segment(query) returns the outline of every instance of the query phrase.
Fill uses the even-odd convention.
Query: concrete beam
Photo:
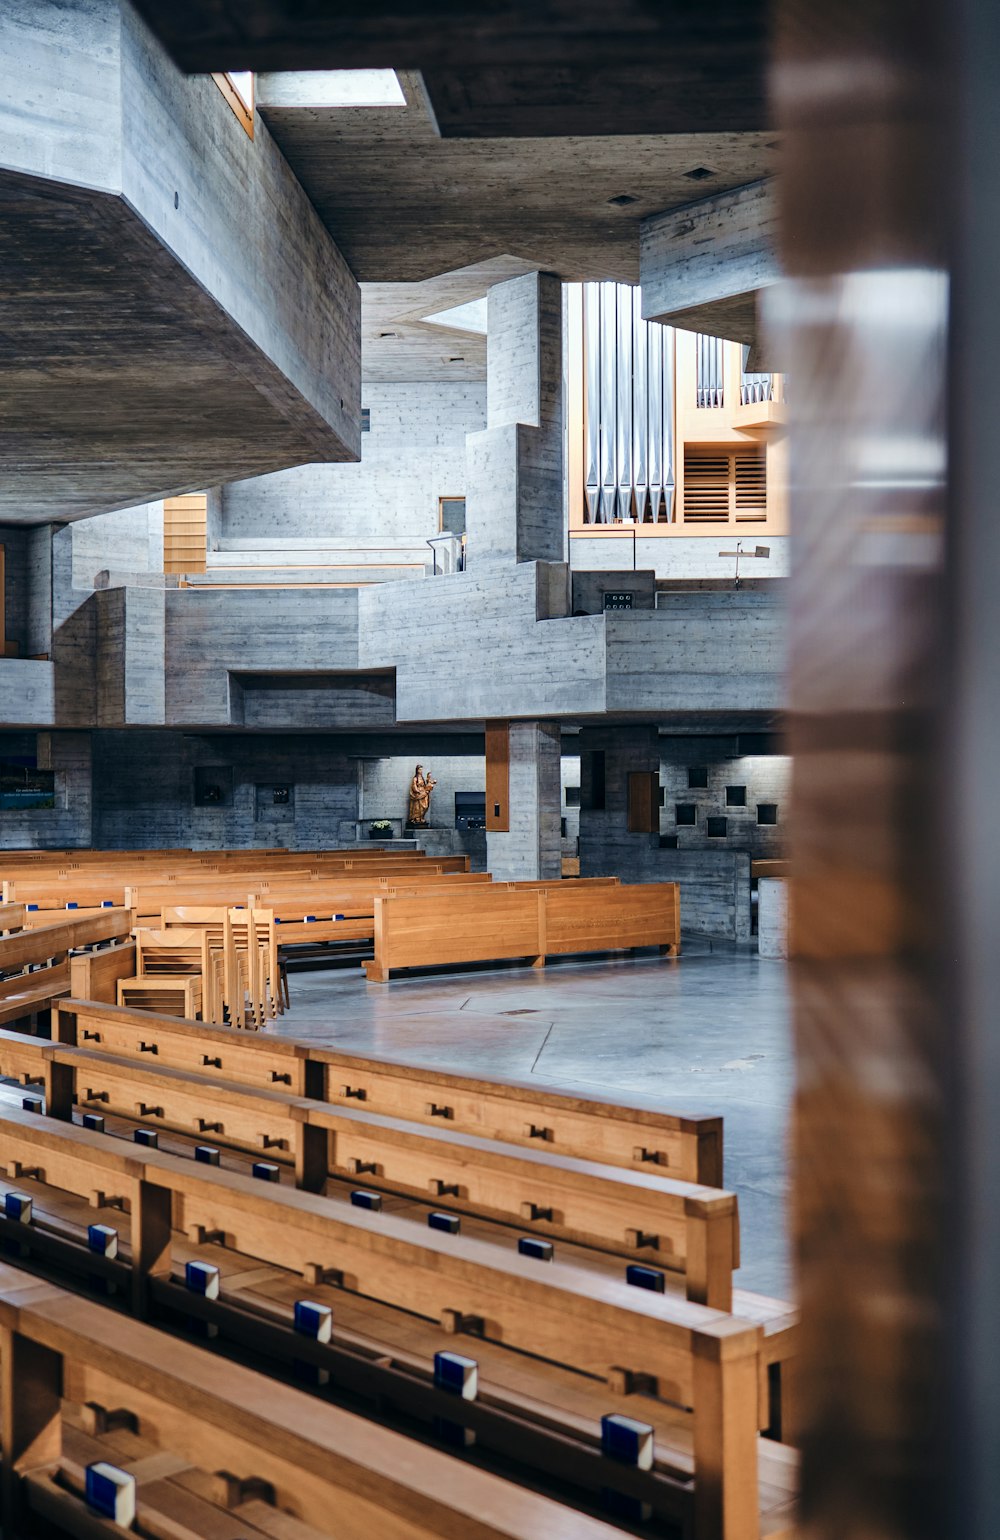
[[[765,78],[769,13],[763,0],[719,0],[711,7],[650,4],[650,0],[574,0],[540,0],[485,6],[475,0],[368,1],[364,6],[294,0],[241,0],[240,5],[224,5],[215,0],[137,0],[139,8],[185,70],[245,69],[283,71],[381,67],[420,69],[442,135],[501,137],[560,135],[731,132],[762,128],[767,120]]]
[[[360,445],[360,297],[351,273],[262,123],[251,140],[211,78],[186,81],[124,0],[9,0],[0,11],[0,52],[6,65],[0,103],[0,255],[7,298],[0,350],[0,402],[10,469],[0,489],[0,519],[28,523],[77,518],[308,461],[357,459]]]
[[[772,180],[767,178],[643,220],[640,229],[640,276],[643,318],[755,345],[757,341],[757,293],[780,278],[776,249],[777,211]]]

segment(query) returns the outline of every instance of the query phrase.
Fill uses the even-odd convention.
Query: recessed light
[[[682,174],[688,179],[699,181],[713,177],[716,173],[710,169],[703,166],[698,166]]]
[[[634,203],[639,200],[636,196],[628,194],[621,194],[612,197],[607,200],[610,205],[617,207],[624,207]]]
[[[466,362],[464,356],[449,356],[446,361],[450,364],[457,364]]]

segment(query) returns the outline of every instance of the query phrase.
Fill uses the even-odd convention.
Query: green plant
[[[388,831],[392,829],[392,823],[390,819],[381,818],[370,821],[370,830],[379,832]]]

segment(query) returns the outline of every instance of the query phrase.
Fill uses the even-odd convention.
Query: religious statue
[[[408,825],[421,827],[426,826],[432,791],[437,782],[425,773],[421,765],[417,764],[409,790]]]

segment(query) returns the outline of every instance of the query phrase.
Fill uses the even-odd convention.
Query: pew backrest
[[[146,1012],[135,1012],[74,998],[61,1002],[54,1033],[65,1043],[89,1043],[116,1054],[138,1056],[140,1042],[154,1042],[162,1062],[193,1070],[206,1069],[232,1081],[266,1088],[277,1085],[317,1100],[520,1145],[662,1174],[719,1189],[723,1184],[723,1122],[719,1116],[670,1112],[635,1098],[625,1104],[610,1097],[584,1096],[534,1080],[486,1079],[368,1057],[287,1036],[246,1034],[225,1027]]]

